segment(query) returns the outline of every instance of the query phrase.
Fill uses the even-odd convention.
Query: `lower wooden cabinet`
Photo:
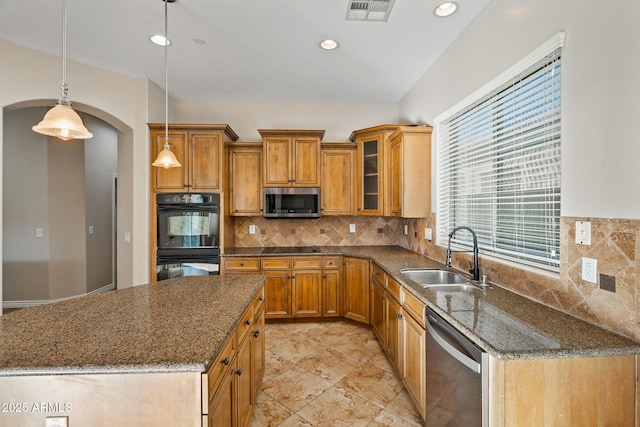
[[[369,291],[369,260],[365,259],[350,257],[343,257],[343,281],[345,304],[345,310],[344,317],[363,323],[369,323],[369,302],[370,298]]]
[[[265,272],[261,273],[267,276],[265,283],[265,316],[268,318],[292,318],[292,299],[290,271],[278,272]]]
[[[218,355],[205,374],[206,378],[208,401],[208,406],[207,418],[209,427],[245,427],[249,425],[254,406],[256,397],[264,371],[265,360],[264,319],[264,289],[261,289],[252,303],[245,313],[228,341],[223,346]]]
[[[424,325],[419,322],[415,319],[402,307],[400,321],[401,334],[400,367],[399,371],[402,380],[406,388],[421,416],[425,418],[426,400],[426,333]]]
[[[371,299],[370,300],[370,324],[380,343],[384,346],[384,344],[387,340],[387,307],[384,284],[377,281],[372,274],[370,286]]]
[[[387,294],[386,298],[387,306],[387,317],[386,321],[387,325],[387,339],[383,344],[390,360],[393,366],[400,372],[403,368],[403,363],[402,365],[404,355],[401,353],[403,349],[404,339],[405,335],[403,329],[403,317],[402,308],[399,302],[388,293]]]

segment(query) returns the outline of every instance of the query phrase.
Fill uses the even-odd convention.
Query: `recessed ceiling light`
[[[438,17],[446,17],[451,15],[456,12],[458,7],[457,3],[453,2],[443,2],[438,5],[434,10],[434,15]]]
[[[171,41],[167,39],[162,35],[157,34],[149,37],[151,41],[155,44],[160,46],[171,45]]]
[[[323,49],[328,50],[332,50],[336,49],[339,45],[340,44],[336,41],[332,39],[325,39],[320,42],[320,47]]]

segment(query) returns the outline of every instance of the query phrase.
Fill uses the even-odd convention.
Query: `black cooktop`
[[[262,254],[291,254],[314,253],[319,252],[318,248],[314,246],[306,246],[304,247],[266,247],[262,249]]]

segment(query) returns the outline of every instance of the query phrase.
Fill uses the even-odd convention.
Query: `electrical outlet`
[[[406,223],[403,227],[403,233],[404,235],[408,235],[408,226]]]
[[[255,234],[256,232],[256,226],[252,224],[250,225],[249,226],[249,234]]]
[[[43,229],[41,228],[36,228],[36,237],[38,238],[42,238],[43,236]]]
[[[53,417],[47,417],[45,420],[45,427],[68,427],[68,417],[66,416],[55,416]]]
[[[90,226],[89,225],[88,230],[89,235],[93,235],[94,233],[94,226]]]
[[[129,232],[124,232],[124,242],[126,243],[130,243],[131,241],[131,233]]]
[[[355,233],[356,231],[356,225],[354,224],[349,224],[349,232],[351,233]]]
[[[425,239],[432,241],[433,237],[432,229],[430,228],[425,228]]]
[[[575,240],[576,244],[591,245],[591,223],[584,221],[576,221],[575,226]]]
[[[582,259],[582,280],[593,283],[597,283],[597,260],[584,257]]]

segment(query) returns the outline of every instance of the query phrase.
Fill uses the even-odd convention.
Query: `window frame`
[[[436,243],[440,245],[448,245],[448,232],[445,228],[451,229],[456,226],[471,225],[463,223],[456,223],[454,218],[450,218],[450,223],[442,224],[442,219],[447,220],[449,213],[443,215],[442,208],[445,203],[440,199],[445,196],[439,191],[443,188],[440,160],[442,148],[440,138],[440,134],[444,123],[457,118],[477,107],[486,104],[488,97],[509,90],[507,85],[564,46],[565,32],[558,32],[539,47],[495,78],[435,118],[434,123],[434,130],[437,165],[436,169],[436,192],[438,199],[436,205],[436,210],[439,224]],[[519,256],[516,250],[512,247],[503,253],[498,248],[497,243],[500,215],[497,211],[502,209],[503,219],[506,211],[497,202],[488,209],[497,208],[495,213],[491,213],[488,218],[489,223],[483,239],[479,234],[478,238],[481,252],[505,260],[557,273],[560,268],[559,252],[560,200],[560,182],[556,190],[550,193],[549,198],[550,202],[537,201],[541,206],[545,203],[550,203],[554,210],[553,214],[544,214],[558,218],[557,224],[554,224],[557,229],[557,258],[543,257],[539,260],[532,254]],[[469,249],[471,241],[471,233],[457,233],[451,245],[460,249]],[[497,114],[493,108],[488,116],[490,130],[494,130]],[[483,199],[481,195],[469,193],[468,199],[470,203]],[[500,192],[496,184],[492,198],[501,199]],[[492,239],[492,243],[485,246],[483,252],[481,241],[487,242]],[[490,136],[491,141],[500,141],[492,132]],[[498,155],[489,161],[496,162]],[[488,147],[493,150],[493,142]],[[451,177],[455,174],[451,172],[447,177]],[[515,230],[508,235],[516,235]],[[480,180],[476,179],[473,184],[477,184]]]

